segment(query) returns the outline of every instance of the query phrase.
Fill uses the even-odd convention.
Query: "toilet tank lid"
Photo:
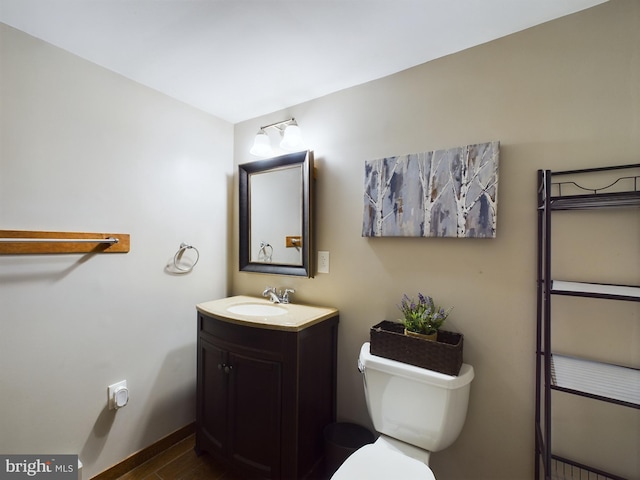
[[[366,369],[373,369],[393,375],[405,377],[413,380],[431,384],[447,389],[456,389],[464,386],[470,383],[474,377],[474,370],[472,366],[463,363],[457,377],[430,370],[378,356],[370,354],[370,343],[367,342],[362,345],[359,359],[359,363],[366,373]]]

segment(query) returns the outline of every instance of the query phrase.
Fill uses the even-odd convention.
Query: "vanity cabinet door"
[[[280,478],[280,425],[282,380],[281,375],[281,363],[237,352],[229,352],[230,373],[229,378],[229,439],[231,455],[234,463],[242,465],[245,470],[253,472],[263,478]]]
[[[227,416],[228,392],[227,383],[228,377],[224,370],[228,353],[209,341],[199,338],[198,359],[197,386],[198,390],[196,419],[198,427],[196,435],[204,437],[196,439],[198,445],[206,444],[213,450],[226,456],[229,450],[227,439],[228,433]]]
[[[262,478],[280,478],[281,445],[280,436],[281,415],[282,363],[270,358],[268,352],[249,350],[209,337],[201,336],[199,342],[197,420],[197,450],[206,450],[219,454],[249,474]]]

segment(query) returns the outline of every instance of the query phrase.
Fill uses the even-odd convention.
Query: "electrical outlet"
[[[318,273],[329,273],[329,252],[327,251],[318,251],[318,255],[317,270]]]
[[[128,403],[129,395],[127,386],[127,382],[128,381],[124,380],[108,386],[108,408],[111,410],[120,408],[124,406]]]

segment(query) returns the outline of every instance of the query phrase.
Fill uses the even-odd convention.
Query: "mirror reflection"
[[[277,263],[289,265],[302,265],[302,171],[300,164],[270,171],[251,174],[249,179],[250,189],[250,256],[251,262],[264,263]]]
[[[306,276],[311,276],[310,264],[311,246],[311,200],[313,163],[312,152],[305,151],[245,164],[239,166],[240,248],[240,271]]]

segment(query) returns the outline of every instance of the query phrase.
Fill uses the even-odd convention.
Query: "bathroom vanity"
[[[338,311],[333,308],[316,307],[293,304],[275,305],[264,299],[245,296],[237,296],[198,304],[196,448],[197,453],[207,452],[239,472],[254,478],[291,479],[308,478],[320,470],[323,457],[323,428],[336,420],[336,383]]]

